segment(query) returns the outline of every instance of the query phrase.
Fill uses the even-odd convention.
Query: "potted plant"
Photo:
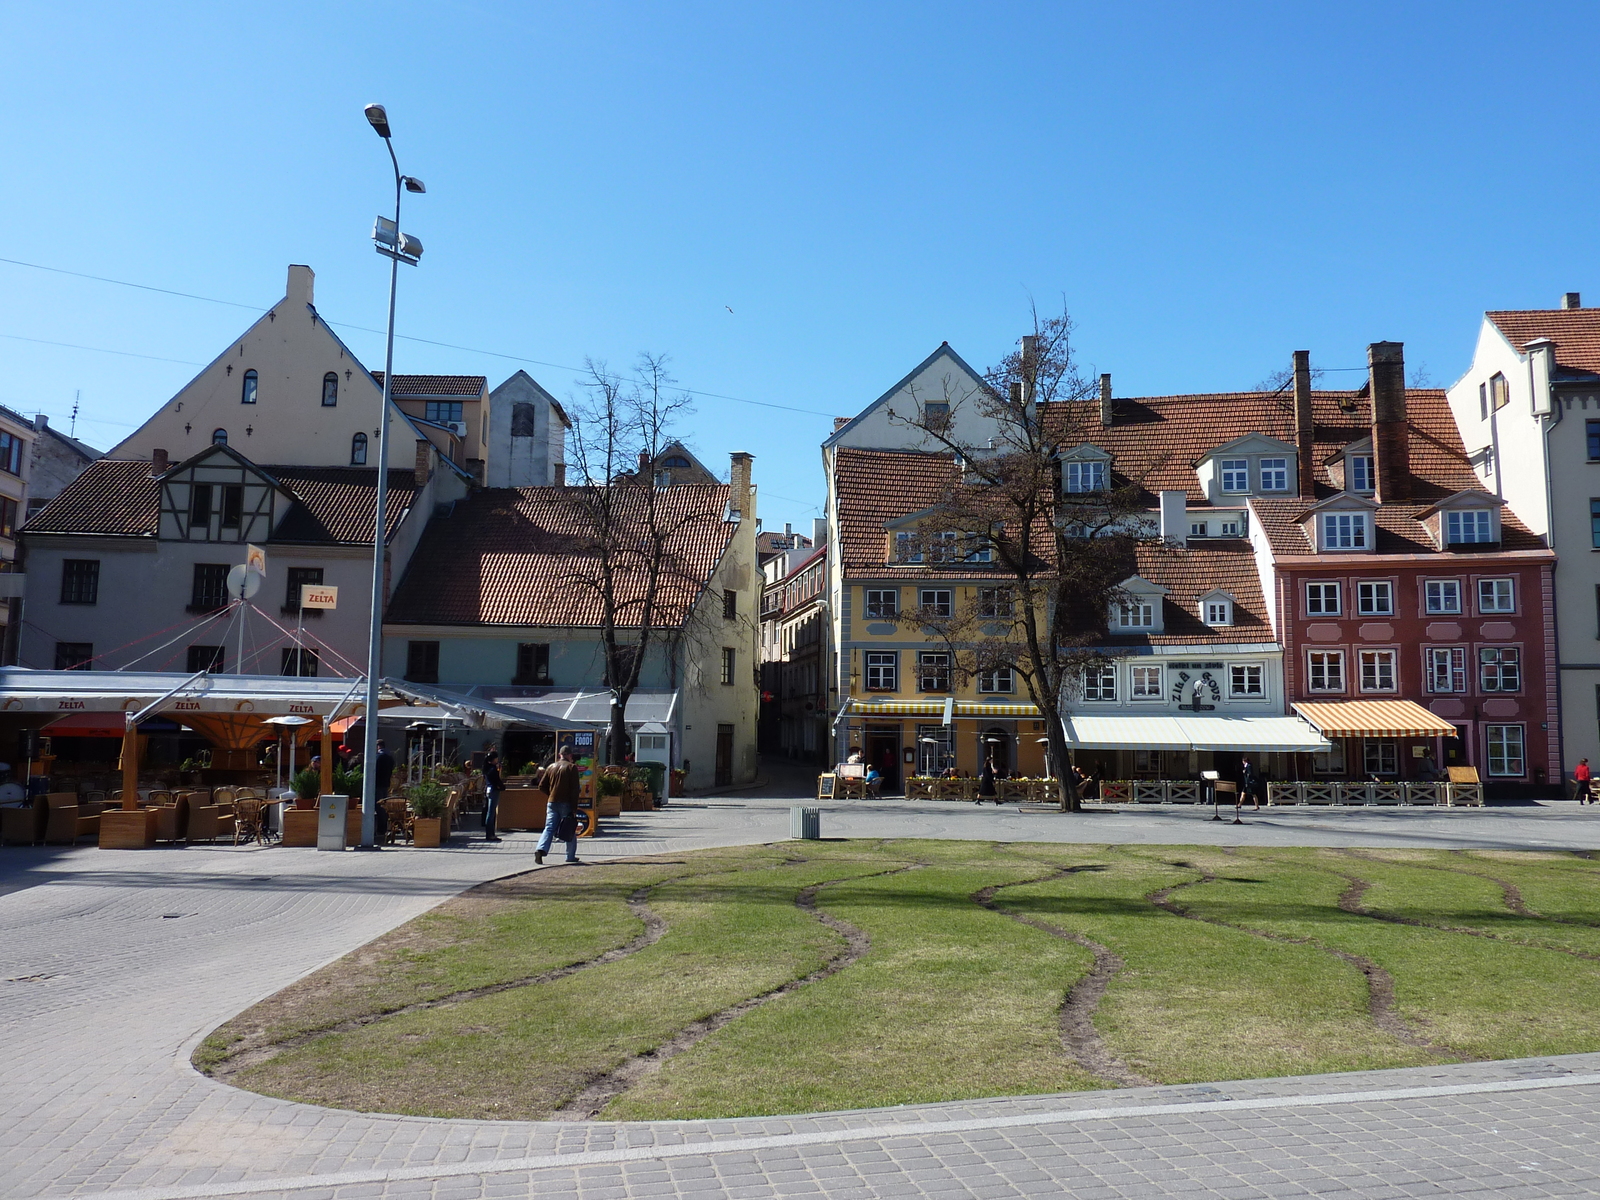
[[[409,806],[414,814],[413,837],[415,846],[425,848],[438,848],[448,831],[444,828],[449,792],[443,784],[430,780],[425,780],[405,788]]]
[[[180,783],[186,785],[198,785],[201,780],[200,772],[209,765],[208,760],[203,757],[187,757],[179,765],[179,775]]]
[[[307,767],[296,773],[290,781],[296,796],[295,805],[297,809],[316,809],[320,790],[320,771]]]
[[[363,782],[361,769],[347,770],[341,766],[336,765],[333,774],[333,792],[345,795],[353,800],[359,801],[362,796]]]
[[[599,815],[605,817],[619,816],[622,810],[621,798],[625,790],[627,781],[624,769],[616,767],[605,767],[598,772],[595,778],[596,808]]]

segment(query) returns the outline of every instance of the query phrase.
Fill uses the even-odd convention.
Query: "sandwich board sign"
[[[318,584],[303,584],[301,588],[301,607],[312,609],[333,610],[337,608],[338,587]]]

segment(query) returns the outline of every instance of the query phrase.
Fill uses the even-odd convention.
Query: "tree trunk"
[[[1081,799],[1070,753],[1058,716],[1046,715],[1046,721],[1051,761],[1057,771],[1059,802],[1061,812],[1081,812]]]
[[[611,714],[608,729],[606,762],[610,765],[618,765],[622,763],[626,753],[627,733],[625,715],[627,697],[617,696],[611,708]]]

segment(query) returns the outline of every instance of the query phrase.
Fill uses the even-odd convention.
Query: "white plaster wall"
[[[943,450],[941,446],[926,437],[922,432],[888,417],[891,410],[901,419],[920,420],[922,402],[948,402],[951,406],[952,438],[962,445],[984,446],[999,428],[994,420],[979,413],[982,381],[973,376],[945,346],[936,357],[885,400],[861,415],[856,425],[840,436],[837,445],[853,448],[912,450]]]
[[[520,370],[492,391],[488,400],[489,443],[485,450],[487,487],[523,487],[546,486],[555,483],[553,465],[564,462],[565,425],[552,409],[552,397],[524,372]],[[511,436],[513,413],[517,403],[533,405],[535,417],[535,437]]]

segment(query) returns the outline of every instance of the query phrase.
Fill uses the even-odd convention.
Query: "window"
[[[1506,406],[1509,402],[1509,386],[1506,378],[1503,374],[1497,373],[1489,380],[1489,392],[1492,408],[1496,411]]]
[[[1460,584],[1458,580],[1430,580],[1425,583],[1425,606],[1427,614],[1461,614]]]
[[[212,612],[226,607],[229,602],[227,582],[230,564],[195,564],[193,569],[192,592],[190,610],[198,612]]]
[[[1125,629],[1150,629],[1154,627],[1154,605],[1148,601],[1133,600],[1119,604],[1117,612],[1119,625]]]
[[[689,468],[691,464],[687,458],[681,455],[670,455],[661,460],[659,465],[665,469],[672,470]]]
[[[513,680],[514,684],[548,684],[550,680],[549,670],[550,646],[544,643],[518,643],[516,653],[516,674]]]
[[[15,476],[20,476],[22,472],[22,459],[23,439],[7,431],[0,431],[0,469]]]
[[[1263,458],[1260,462],[1261,490],[1266,491],[1284,491],[1288,489],[1287,466],[1287,458]]]
[[[1512,579],[1480,579],[1478,583],[1478,608],[1480,613],[1511,613],[1515,611],[1513,584]]]
[[[1374,458],[1370,455],[1352,455],[1347,459],[1348,483],[1346,490],[1358,492],[1372,492],[1374,488]]]
[[[439,676],[439,657],[440,643],[436,641],[423,641],[413,640],[407,642],[407,665],[405,677],[410,682],[437,683]]]
[[[258,388],[258,373],[252,369],[246,371],[243,376],[241,391],[241,404],[253,405],[257,402]]]
[[[1519,777],[1525,774],[1524,755],[1524,727],[1520,725],[1491,725],[1486,726],[1488,753],[1488,775],[1503,777]]]
[[[723,596],[722,615],[725,620],[733,620],[737,618],[738,610],[738,594],[736,590],[730,589],[724,589]]]
[[[336,407],[338,392],[338,378],[335,372],[329,372],[324,375],[322,390],[322,407]]]
[[[283,609],[284,613],[298,613],[301,609],[302,587],[309,585],[321,585],[324,581],[324,568],[289,567],[287,571],[287,582],[285,599]],[[321,612],[321,610],[313,609],[308,612]]]
[[[1396,652],[1388,650],[1360,650],[1359,655],[1361,681],[1360,686],[1363,692],[1389,692],[1395,690],[1395,664]]]
[[[898,691],[898,652],[865,652],[866,668],[866,688],[870,691]]]
[[[1591,520],[1591,532],[1592,544],[1594,548],[1600,549],[1600,499],[1592,498],[1590,502]]]
[[[1446,544],[1488,543],[1493,541],[1492,519],[1489,510],[1484,509],[1450,510],[1446,515]]]
[[[1014,614],[1014,590],[1006,586],[1001,588],[978,588],[978,616],[985,618],[1011,618]]]
[[[1480,384],[1479,389],[1480,415],[1480,420],[1487,420],[1489,416],[1488,397],[1488,390],[1486,384]]]
[[[1309,663],[1308,682],[1309,690],[1316,692],[1343,692],[1345,688],[1343,670],[1343,660],[1344,656],[1342,651],[1313,651],[1308,654]]]
[[[1190,533],[1190,537],[1204,537],[1208,536],[1208,522],[1200,521],[1198,522],[1191,522]]]
[[[1065,464],[1066,470],[1066,490],[1070,493],[1084,493],[1107,490],[1107,464],[1103,461],[1089,460],[1087,461],[1071,461]]]
[[[865,615],[869,618],[892,618],[898,616],[898,589],[866,589]]]
[[[1391,739],[1364,739],[1364,757],[1365,769],[1368,774],[1384,776],[1394,776],[1398,774],[1398,755],[1396,742]]]
[[[924,423],[929,429],[942,430],[948,426],[950,415],[950,406],[948,402],[924,402],[923,407],[923,413]]]
[[[7,497],[0,497],[0,537],[14,537],[17,521],[17,502]]]
[[[55,650],[55,670],[91,670],[94,653],[92,643],[57,642]]]
[[[1587,456],[1590,461],[1600,461],[1600,420],[1589,420],[1585,422],[1586,428]]]
[[[1513,647],[1484,647],[1479,649],[1480,687],[1484,692],[1515,692],[1520,690],[1520,649]]]
[[[1136,748],[1134,752],[1134,767],[1135,773],[1142,776],[1159,778],[1161,774],[1162,751]],[[1185,761],[1188,756],[1184,754]]]
[[[1259,698],[1264,696],[1264,667],[1258,664],[1234,664],[1229,667],[1230,681],[1230,689],[1229,693],[1231,698]]]
[[[225,654],[223,646],[211,645],[190,645],[187,650],[187,671],[192,674],[202,671],[222,674],[225,670]]]
[[[319,674],[320,656],[317,649],[285,647],[281,653],[281,665],[280,674],[284,676],[315,677]]]
[[[1364,549],[1367,544],[1367,533],[1366,516],[1362,513],[1325,513],[1322,518],[1324,550],[1351,549]]]
[[[228,443],[228,434],[226,429],[221,427],[214,429],[211,442],[215,445],[221,445],[226,446]]]
[[[71,604],[94,605],[97,601],[100,560],[78,560],[68,559],[63,561],[60,603]]]
[[[1342,775],[1346,772],[1344,743],[1335,739],[1329,751],[1313,753],[1312,762],[1313,773],[1320,775]]]
[[[1465,661],[1464,647],[1429,647],[1425,652],[1428,691],[1434,693],[1466,692]]]
[[[632,678],[635,662],[638,656],[638,645],[617,645],[615,653],[615,675],[613,676],[613,663],[608,657],[604,663],[603,680],[607,686],[619,686],[627,682]]]
[[[1241,521],[1237,518],[1220,520],[1218,537],[1241,537]]]
[[[917,725],[919,773],[926,776],[937,775],[954,762],[953,731],[950,727],[930,724]]]
[[[242,485],[225,485],[221,488],[222,496],[221,518],[220,523],[221,528],[238,530],[242,522],[243,489]]]
[[[1131,668],[1131,699],[1136,700],[1162,700],[1164,691],[1164,671],[1163,666],[1137,665]]]
[[[1358,615],[1393,615],[1393,590],[1392,583],[1388,581],[1362,581],[1357,583]]]
[[[459,423],[463,422],[464,402],[428,401],[425,406],[425,419],[429,421],[444,424]]]
[[[208,526],[213,511],[212,504],[213,494],[211,485],[196,483],[191,486],[190,509],[191,528]]]
[[[914,534],[902,531],[896,533],[895,538],[896,551],[895,556],[896,561],[906,563],[921,563],[923,559],[922,549]]]
[[[1221,460],[1220,467],[1222,490],[1229,493],[1243,493],[1249,491],[1249,463],[1247,459]]]
[[[953,531],[942,531],[932,535],[928,540],[927,554],[930,562],[940,563],[957,562],[960,556],[958,545],[959,535]]]
[[[350,465],[357,466],[365,465],[367,461],[368,438],[364,432],[356,432],[352,438],[350,460]]]
[[[925,614],[935,617],[950,617],[953,612],[953,592],[948,589],[919,589],[919,606]]]
[[[736,650],[732,647],[723,647],[721,651],[721,669],[720,682],[724,685],[732,686],[735,682]]]
[[[1083,672],[1083,693],[1085,701],[1113,701],[1117,700],[1116,670],[1114,665],[1104,665],[1085,668]]]
[[[979,672],[977,683],[978,693],[1008,694],[1015,691],[1014,672],[1011,666],[1001,666]]]
[[[993,561],[993,544],[991,538],[984,534],[968,534],[966,537],[967,549],[965,561],[975,563],[989,563]]]
[[[1204,622],[1209,626],[1226,626],[1231,624],[1231,603],[1226,600],[1209,600],[1204,603]]]
[[[1336,616],[1342,612],[1341,603],[1340,584],[1336,582],[1313,582],[1307,584],[1307,612],[1311,615]]]
[[[942,693],[950,691],[950,654],[943,652],[918,652],[918,690],[922,692],[933,692]]]

